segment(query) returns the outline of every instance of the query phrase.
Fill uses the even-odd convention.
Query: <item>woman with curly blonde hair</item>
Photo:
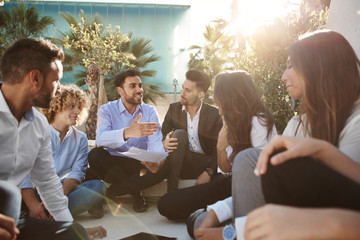
[[[50,108],[41,110],[48,120],[50,124],[50,129],[52,149],[55,166],[55,169],[63,184],[64,194],[68,196],[69,202],[69,208],[73,216],[87,211],[93,216],[98,218],[104,216],[103,205],[103,195],[105,187],[103,181],[97,180],[83,181],[88,162],[87,159],[89,151],[86,134],[73,127],[80,124],[86,120],[89,106],[89,101],[84,91],[75,85],[71,84],[61,86],[61,91],[52,100],[50,104]],[[45,208],[35,196],[33,187],[27,177],[22,187],[23,198],[29,210],[29,216],[42,219],[48,219],[49,217]]]

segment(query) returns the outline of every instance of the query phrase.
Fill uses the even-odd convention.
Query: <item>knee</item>
[[[95,192],[101,195],[103,195],[105,191],[106,187],[104,182],[100,180],[89,180],[90,188]]]
[[[88,155],[88,160],[90,167],[94,166],[95,164],[96,166],[99,161],[99,160],[103,158],[105,154],[108,154],[108,152],[104,149],[101,147],[96,147],[91,150]]]
[[[171,219],[171,214],[169,214],[169,210],[171,205],[170,203],[169,205],[168,194],[165,194],[165,195],[161,197],[159,201],[157,206],[158,208],[159,213],[163,216],[167,217],[170,221]]]
[[[171,192],[168,192],[170,193],[166,193],[163,197],[161,197],[158,203],[158,210],[161,215],[169,219],[170,220],[177,220],[181,218],[177,216],[179,214],[175,213],[179,211],[179,209],[177,209],[176,203],[173,198]]]
[[[177,138],[178,144],[185,143],[187,141],[188,137],[187,131],[182,129],[178,129],[176,130],[175,130],[171,137],[176,138]]]
[[[16,186],[9,183],[5,181],[0,181],[0,196],[2,196],[2,199],[11,199],[11,202],[16,201],[20,203],[21,196],[20,193],[19,189]]]
[[[240,152],[235,156],[232,169],[233,173],[253,171],[255,169],[257,161],[261,151],[260,149],[250,148],[248,149],[246,149]]]

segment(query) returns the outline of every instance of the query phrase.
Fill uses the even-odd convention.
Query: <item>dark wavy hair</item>
[[[355,102],[359,99],[360,93],[360,78],[359,71],[360,63],[353,49],[347,40],[340,34],[336,32],[327,30],[318,32],[308,33],[289,47],[289,55],[292,66],[301,76],[304,81],[304,85],[303,96],[300,101],[300,114],[306,114],[304,122],[301,122],[304,128],[305,134],[315,138],[325,140],[335,145],[338,144],[340,133],[344,127],[347,119],[351,115]]]
[[[41,38],[36,39],[34,38],[24,38],[26,39],[21,39],[12,44],[5,52],[2,58],[1,67],[2,77],[4,83],[14,84],[22,82],[27,73],[35,69],[39,70],[45,79],[47,75],[52,69],[52,63],[56,60],[64,61],[64,55],[63,50],[52,43],[48,40],[45,40]]]
[[[252,118],[255,116],[259,118],[261,124],[267,127],[268,132],[266,137],[270,138],[274,125],[274,118],[261,99],[261,95],[254,85],[250,76],[246,71],[238,71],[236,72],[230,72],[220,73],[215,77],[214,94],[215,101],[221,106],[224,120],[228,127],[228,132],[227,139],[233,150],[230,160],[232,161],[236,154],[244,149],[252,147],[251,135],[252,123]]]

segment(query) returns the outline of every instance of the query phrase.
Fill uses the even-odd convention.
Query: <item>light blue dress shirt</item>
[[[60,179],[63,178],[71,178],[76,180],[80,183],[82,182],[87,166],[87,158],[89,151],[87,139],[86,134],[78,130],[72,126],[69,130],[64,138],[62,143],[60,145],[60,133],[50,124],[51,142],[52,150],[56,172]],[[27,177],[23,182],[22,188],[31,188],[33,187],[31,183]]]
[[[98,118],[96,134],[96,145],[99,147],[103,147],[112,155],[122,156],[121,152],[125,152],[129,150],[129,148],[133,146],[138,148],[155,152],[163,152],[165,151],[163,146],[162,139],[161,127],[158,119],[158,115],[154,107],[147,104],[142,103],[136,107],[135,113],[131,115],[126,109],[120,98],[119,100],[109,102],[109,103],[102,105],[98,111]],[[129,127],[141,112],[142,116],[139,122],[153,122],[157,123],[159,127],[158,131],[153,134],[152,135],[138,138],[131,137],[125,141],[123,137],[124,128]]]

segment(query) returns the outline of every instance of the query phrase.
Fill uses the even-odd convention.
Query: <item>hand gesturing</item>
[[[131,137],[135,137],[137,138],[151,135],[155,133],[158,129],[159,128],[158,124],[153,122],[151,123],[141,123],[139,122],[142,116],[141,112],[139,115],[130,126],[124,129],[124,140],[126,140]]]

